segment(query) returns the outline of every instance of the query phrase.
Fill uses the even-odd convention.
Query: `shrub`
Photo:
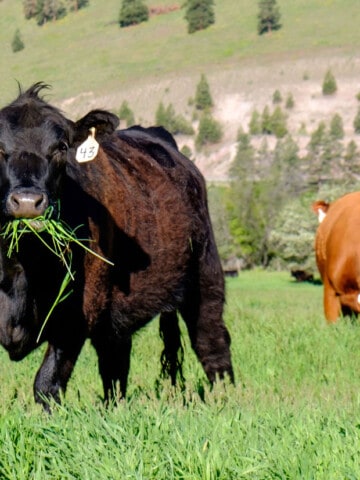
[[[317,222],[316,216],[312,214],[307,201],[295,200],[292,202],[287,202],[280,212],[273,229],[271,232],[269,241],[271,249],[276,257],[282,262],[282,266],[290,268],[300,268],[316,272],[313,249],[314,237],[314,231],[316,230]]]
[[[180,152],[186,157],[191,160],[193,160],[192,155],[193,155],[192,151],[189,146],[185,144],[181,149]]]
[[[285,105],[286,109],[290,109],[294,108],[295,104],[293,96],[291,93],[289,93],[286,99],[286,101]]]
[[[144,4],[142,0],[123,0],[120,12],[119,19],[119,23],[120,27],[125,27],[138,24],[142,22],[147,21],[149,17],[149,12],[148,7]]]
[[[337,84],[334,76],[331,71],[332,70],[328,70],[326,73],[323,81],[322,90],[323,95],[330,95],[334,94],[337,90]]]
[[[279,90],[275,90],[275,92],[273,94],[272,100],[273,104],[278,104],[282,102],[282,96]]]

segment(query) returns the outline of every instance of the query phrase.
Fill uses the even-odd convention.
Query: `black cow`
[[[224,296],[224,279],[209,217],[204,179],[196,167],[178,151],[172,137],[161,128],[146,129],[139,127],[116,131],[119,119],[108,111],[94,110],[77,122],[70,121],[57,109],[45,101],[41,95],[46,85],[38,82],[0,111],[0,220],[1,226],[15,218],[33,218],[43,214],[51,205],[54,216],[58,216],[73,228],[82,225],[77,231],[79,238],[89,238],[92,250],[113,262],[114,267],[77,246],[72,247],[72,266],[76,272],[72,294],[55,308],[39,341],[48,341],[48,347],[34,384],[35,400],[48,408],[47,398],[59,399],[66,386],[86,338],[90,338],[97,352],[106,401],[115,399],[118,381],[121,395],[125,396],[128,376],[132,334],[160,313],[160,332],[163,338],[162,368],[175,385],[177,375],[181,375],[181,345],[177,313],[181,314],[187,326],[192,345],[211,383],[227,374],[233,382],[233,372],[229,350],[230,338],[222,319]],[[1,238],[0,259],[0,342],[8,350],[11,360],[20,360],[38,345],[37,338],[44,319],[56,295],[64,275],[64,266],[34,235],[28,234],[21,239],[19,251],[7,259],[7,243]],[[75,153],[94,127],[100,147],[95,160],[79,163],[75,158]]]

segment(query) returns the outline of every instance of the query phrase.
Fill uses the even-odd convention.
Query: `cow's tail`
[[[184,378],[182,368],[184,353],[183,347],[181,341],[181,335],[178,320],[177,312],[173,311],[174,312],[165,312],[160,314],[160,336],[162,339],[164,344],[164,348],[161,355],[161,365],[162,369],[161,374],[162,377],[170,377],[172,385],[176,385],[177,378],[182,389],[184,385]]]

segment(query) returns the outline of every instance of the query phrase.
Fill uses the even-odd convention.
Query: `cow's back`
[[[358,313],[360,305],[358,301],[360,292],[360,192],[353,192],[342,197],[331,204],[326,216],[318,228],[315,243],[316,260],[324,285],[324,298],[325,314],[330,321],[334,321],[339,314],[335,314],[335,306],[338,301],[342,309],[347,308],[354,312]]]

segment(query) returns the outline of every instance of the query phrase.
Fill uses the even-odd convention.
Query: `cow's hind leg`
[[[165,312],[160,315],[159,328],[161,337],[164,343],[164,349],[161,355],[162,377],[169,376],[171,380],[171,383],[174,387],[176,384],[177,376],[179,376],[180,384],[184,385],[184,379],[182,371],[183,355],[183,348],[181,342],[181,338],[178,320],[177,312],[174,311],[170,312]]]
[[[95,334],[92,337],[92,343],[96,350],[98,357],[99,372],[102,380],[104,393],[104,402],[107,404],[114,402],[119,398],[125,398],[126,394],[129,369],[130,369],[130,358],[132,343],[131,336],[121,336],[116,332],[111,329],[106,329],[102,328],[101,330],[97,329]],[[118,394],[117,387],[118,383],[120,388],[120,395]]]
[[[194,278],[191,286],[188,290],[186,295],[185,300],[180,309],[181,314],[187,326],[192,346],[205,371],[208,378],[211,383],[215,381],[217,376],[222,380],[227,373],[231,382],[235,382],[231,360],[230,347],[230,336],[226,327],[223,321],[224,289],[224,283],[223,274],[221,269],[220,262],[207,261],[206,256],[200,263],[198,271],[199,278]]]
[[[205,298],[200,302],[194,299],[190,299],[181,309],[181,313],[187,325],[192,346],[210,382],[213,383],[217,377],[224,379],[225,374],[228,374],[231,382],[234,382],[234,376],[231,362],[230,347],[230,336],[221,318],[222,311],[222,307],[212,302],[207,302]]]

